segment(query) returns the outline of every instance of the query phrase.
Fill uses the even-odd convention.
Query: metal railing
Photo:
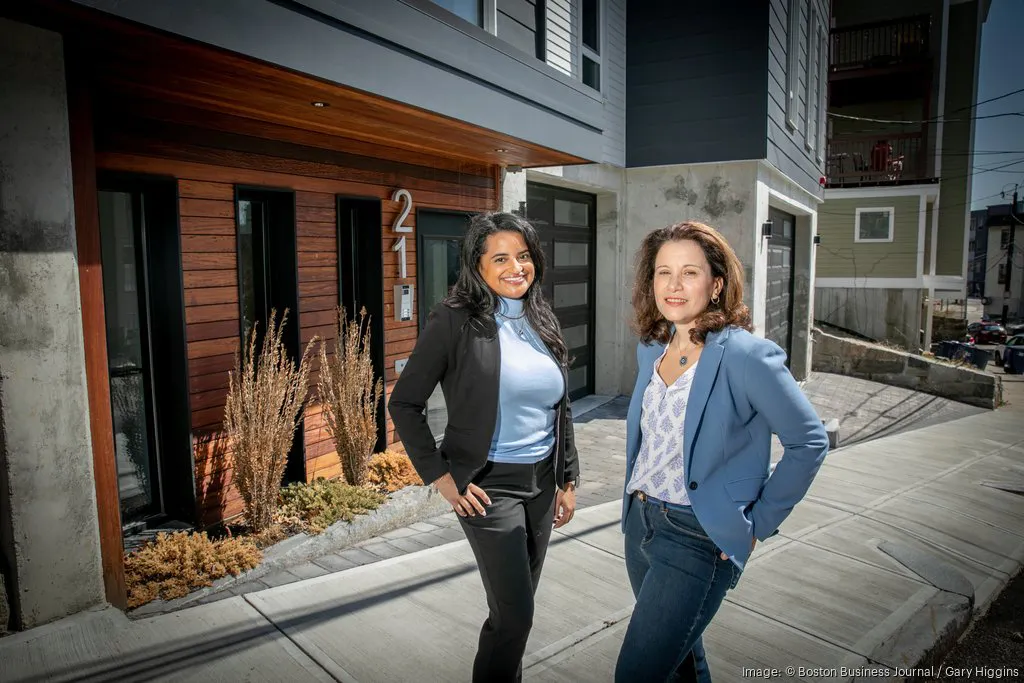
[[[923,60],[929,57],[930,15],[922,15],[883,22],[878,22],[834,29],[830,30],[830,72],[853,69],[882,67]]]
[[[922,132],[908,133],[878,133],[871,135],[846,135],[829,138],[827,142],[826,171],[827,184],[832,185],[878,183],[922,180],[926,178],[926,151]]]

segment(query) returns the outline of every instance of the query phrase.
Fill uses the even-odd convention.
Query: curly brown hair
[[[645,344],[654,341],[665,344],[671,339],[673,325],[664,318],[657,306],[653,286],[656,258],[661,247],[668,241],[692,240],[700,246],[711,268],[712,278],[722,278],[723,284],[718,303],[710,302],[691,330],[690,339],[693,343],[704,343],[709,332],[719,331],[727,326],[737,326],[752,332],[751,313],[743,301],[743,268],[735,252],[722,235],[712,227],[696,221],[685,221],[652,231],[646,236],[636,256],[634,285],[632,297],[633,315],[632,328]]]

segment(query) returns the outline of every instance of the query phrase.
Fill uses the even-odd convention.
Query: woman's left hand
[[[729,559],[725,552],[721,552],[719,557],[723,560],[727,560]],[[756,547],[757,539],[755,538],[753,539],[752,540],[751,549],[751,553],[753,552],[755,545]]]
[[[572,519],[576,507],[575,492],[574,487],[569,487],[569,490],[557,489],[554,514],[554,529],[562,527]]]

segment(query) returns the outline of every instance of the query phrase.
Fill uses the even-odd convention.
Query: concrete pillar
[[[501,190],[502,194],[501,201],[501,211],[518,213],[525,205],[527,199],[526,188],[526,172],[522,170],[515,172],[511,172],[503,170],[502,175],[503,178]]]
[[[794,245],[794,282],[793,301],[792,346],[790,357],[790,370],[797,380],[804,380],[810,375],[812,364],[812,341],[811,330],[813,326],[815,246],[813,244],[813,237],[816,233],[817,213],[797,217]]]
[[[0,18],[0,552],[12,595],[16,627],[29,628],[103,602],[104,594],[90,436],[70,158],[68,113],[61,37],[57,34]]]

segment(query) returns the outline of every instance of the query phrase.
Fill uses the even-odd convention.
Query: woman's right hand
[[[486,517],[486,511],[484,505],[490,505],[491,501],[484,490],[474,484],[470,483],[464,496],[459,494],[457,486],[451,474],[447,473],[434,482],[433,485],[436,489],[449,503],[457,514],[463,517],[480,515]]]

